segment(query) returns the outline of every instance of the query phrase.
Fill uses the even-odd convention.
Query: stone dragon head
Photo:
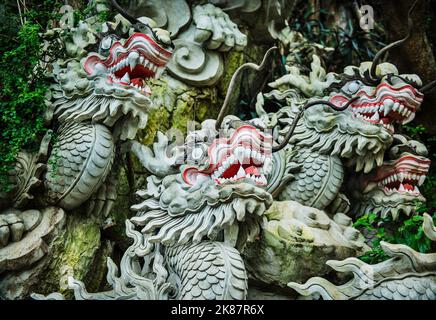
[[[412,74],[400,74],[395,66],[389,63],[379,63],[385,53],[403,44],[409,39],[413,25],[411,14],[416,5],[415,1],[408,13],[408,32],[405,37],[384,47],[376,54],[372,62],[362,62],[359,67],[347,66],[342,74],[326,73],[318,57],[314,54],[310,73],[306,75],[301,74],[300,69],[295,66],[285,66],[288,73],[270,84],[273,90],[265,95],[258,95],[257,113],[271,127],[277,127],[274,137],[281,140],[279,148],[284,148],[287,144],[311,148],[312,150],[339,156],[348,159],[349,164],[356,165],[356,171],[370,172],[374,167],[382,165],[384,152],[392,142],[396,124],[405,124],[413,120],[423,100],[424,94],[436,87],[436,80],[423,86],[419,76]],[[268,115],[264,108],[265,100],[273,101],[283,106],[277,113]]]
[[[424,182],[430,166],[430,160],[426,158],[428,153],[426,147],[420,142],[413,140],[409,140],[405,137],[400,135],[395,135],[395,141],[388,153],[388,157],[383,164],[371,173],[362,175],[350,180],[350,185],[353,185],[355,205],[352,211],[357,215],[373,213],[379,214],[383,218],[390,215],[395,221],[401,213],[408,215],[413,212],[418,202],[425,202],[425,199],[420,192],[419,188]]]
[[[53,73],[56,83],[52,88],[52,104],[50,109],[56,119],[60,122],[79,122],[90,121],[94,123],[101,123],[109,127],[114,127],[115,136],[122,140],[134,138],[137,130],[146,126],[148,111],[154,106],[149,97],[151,93],[148,81],[161,75],[172,54],[169,33],[163,29],[153,28],[153,21],[146,18],[135,19],[129,16],[114,2],[115,8],[119,10],[123,16],[117,15],[114,22],[98,23],[91,19],[80,22],[78,27],[67,30],[64,42],[68,56],[66,60],[57,61],[54,67]]]
[[[131,208],[138,213],[131,221],[143,227],[142,232],[152,234],[148,241],[162,243],[166,245],[200,241],[204,238],[226,240],[232,239],[231,227],[239,226],[239,231],[233,234],[234,246],[243,246],[246,240],[253,240],[259,231],[263,212],[272,204],[272,196],[266,191],[267,179],[271,169],[271,136],[248,124],[241,125],[233,115],[225,118],[220,131],[215,129],[215,120],[207,120],[202,123],[201,129],[189,132],[183,145],[173,146],[162,133],[158,133],[158,139],[152,150],[133,141],[131,149],[138,157],[145,168],[152,174],[147,179],[148,183],[146,190],[138,192],[143,201]]]
[[[301,75],[297,68],[289,67],[288,74],[271,83],[272,91],[266,94],[258,96],[257,111],[262,120],[275,129],[274,137],[280,142],[282,147],[287,143],[295,148],[304,147],[321,153],[339,156],[347,160],[348,165],[356,165],[356,171],[370,172],[373,168],[382,164],[385,151],[392,142],[396,123],[406,123],[412,120],[422,101],[423,95],[411,84],[404,81],[421,83],[417,75],[400,75],[393,64],[383,63],[377,69],[381,80],[377,83],[369,83],[365,78],[372,63],[364,63],[359,67],[347,67],[342,74],[325,73],[318,57],[314,55],[309,76]],[[264,110],[272,101],[284,105],[278,112],[269,114]],[[290,131],[295,121],[294,131]]]

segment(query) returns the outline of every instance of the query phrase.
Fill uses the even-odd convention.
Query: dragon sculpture
[[[160,77],[171,56],[171,43],[167,31],[151,27],[152,22],[143,23],[138,20],[130,22],[118,14],[115,22],[99,23],[92,19],[80,22],[78,27],[72,28],[59,41],[59,45],[65,46],[66,58],[58,60],[50,66],[54,83],[47,94],[48,111],[46,115],[47,125],[52,128],[43,139],[38,154],[21,151],[11,175],[12,192],[2,195],[0,201],[3,208],[8,208],[0,214],[0,255],[0,272],[20,269],[29,265],[43,257],[47,250],[47,244],[54,236],[47,236],[54,229],[62,227],[64,220],[64,210],[69,212],[82,206],[90,214],[103,221],[111,209],[116,197],[117,147],[121,142],[134,138],[138,129],[145,127],[149,110],[156,107],[150,99],[150,89],[147,85],[148,79]]]
[[[382,165],[369,173],[357,176],[351,176],[347,184],[354,187],[349,189],[353,195],[350,196],[353,206],[351,211],[358,216],[371,213],[379,214],[383,218],[390,216],[394,221],[398,219],[399,215],[403,214],[408,216],[415,211],[417,201],[422,203],[426,201],[420,192],[419,188],[424,182],[430,166],[430,160],[426,157],[428,154],[427,148],[421,143],[415,140],[408,139],[404,136],[396,134],[394,137],[394,144],[389,150],[387,154],[388,159],[384,161]]]
[[[265,67],[268,56],[276,48],[271,48],[266,54],[260,66],[250,63],[240,66],[231,80],[226,98],[217,120],[204,120],[201,129],[189,133],[183,145],[172,149],[167,137],[160,133],[152,150],[134,141],[123,146],[134,153],[150,174],[147,178],[147,189],[136,193],[144,201],[131,207],[137,214],[127,222],[127,234],[135,239],[134,244],[125,252],[121,264],[121,278],[116,278],[114,263],[109,260],[112,291],[93,294],[88,293],[81,282],[71,279],[71,287],[75,288],[75,298],[138,299],[139,295],[131,292],[141,292],[141,296],[187,299],[244,299],[247,294],[247,275],[241,255],[247,244],[255,240],[262,229],[265,218],[264,213],[273,202],[272,192],[277,184],[277,173],[283,174],[283,167],[275,160],[284,157],[281,148],[273,147],[272,137],[260,119],[245,122],[234,116],[224,116],[234,84],[241,71],[248,67],[259,70]],[[344,222],[342,228],[320,213],[300,218],[314,222],[308,224],[313,228],[331,229],[326,237],[332,238],[332,246],[349,246],[348,253],[360,250],[365,246],[362,239],[358,240],[359,233]],[[45,297],[34,294],[34,298],[61,298],[58,293]],[[292,178],[292,170],[286,173],[288,180]],[[140,270],[139,265],[147,266]],[[135,228],[142,228],[139,233]]]
[[[56,137],[49,148],[52,131],[46,137],[37,157],[21,156],[32,164],[16,168],[32,168],[32,174],[23,173],[25,184],[18,186],[11,199],[30,199],[34,185],[43,186],[43,192],[36,194],[36,203],[68,211],[86,205],[88,212],[105,217],[114,203],[118,153],[132,152],[147,171],[146,188],[137,192],[139,202],[131,207],[136,214],[126,221],[126,235],[134,241],[122,255],[120,270],[109,257],[107,278],[112,290],[90,294],[82,282],[69,277],[69,285],[77,299],[246,299],[248,292],[248,277],[282,286],[293,280],[283,272],[269,274],[262,269],[271,256],[269,248],[280,242],[285,256],[276,255],[270,268],[283,264],[281,259],[301,256],[302,251],[309,250],[318,256],[320,268],[309,271],[327,273],[324,261],[358,255],[368,249],[361,234],[352,227],[352,219],[345,213],[374,211],[396,217],[401,211],[411,214],[413,200],[423,200],[415,186],[422,184],[429,167],[425,146],[396,134],[396,126],[412,121],[431,85],[424,86],[417,75],[399,73],[394,64],[378,62],[383,53],[405,42],[409,36],[386,47],[377,54],[373,61],[347,67],[342,74],[327,73],[315,54],[308,76],[295,66],[286,66],[287,74],[270,83],[271,92],[258,94],[256,104],[257,118],[245,121],[227,113],[238,76],[247,68],[262,70],[272,50],[268,50],[261,64],[246,63],[239,67],[231,79],[222,108],[216,120],[204,120],[199,129],[189,131],[182,144],[175,143],[160,131],[152,147],[145,146],[134,140],[137,130],[146,126],[149,109],[154,108],[148,79],[161,76],[167,66],[174,77],[181,79],[189,72],[188,83],[199,86],[215,83],[221,75],[222,59],[211,50],[225,51],[234,46],[239,50],[246,45],[246,38],[238,31],[235,39],[216,40],[213,16],[223,20],[227,28],[238,29],[220,9],[209,4],[193,9],[193,25],[188,21],[163,19],[158,23],[174,30],[171,35],[147,18],[136,18],[111,1],[120,14],[114,24],[104,24],[99,34],[92,22],[82,22],[70,35],[65,45],[70,58],[53,65],[55,83],[52,88],[48,115]],[[409,247],[383,244],[388,252],[408,257],[401,260],[402,269],[391,267],[398,259],[374,267],[378,284],[392,280],[399,288],[410,279],[419,282],[419,293],[434,299],[433,255],[412,254]],[[0,222],[0,243],[9,246],[6,238],[19,243],[24,228],[32,231],[38,223],[29,212],[8,210]],[[202,65],[198,74],[183,67],[181,56],[171,62],[172,38],[180,54],[186,42],[212,59]],[[350,193],[347,189],[346,176],[351,170],[360,192]],[[47,296],[32,294],[34,299],[64,299],[63,295],[54,293]],[[352,265],[365,266],[354,258],[348,258]],[[314,275],[308,272],[298,281],[302,282]],[[188,62],[193,63],[192,57],[186,55]]]
[[[131,207],[137,214],[127,222],[127,234],[135,240],[124,254],[121,264],[121,277],[117,279],[113,270],[110,276],[113,291],[94,294],[87,293],[80,282],[71,279],[76,298],[137,299],[146,296],[150,298],[203,299],[245,299],[247,292],[247,275],[240,253],[247,241],[253,241],[260,231],[264,212],[272,204],[272,195],[265,190],[271,162],[271,138],[251,125],[235,123],[233,115],[224,118],[223,129],[219,138],[214,119],[202,122],[202,129],[189,133],[183,146],[173,148],[165,135],[159,133],[152,150],[136,142],[128,146],[138,157],[143,165],[151,174],[147,179],[147,189],[136,192],[143,202]],[[178,164],[181,151],[188,159],[188,164]],[[109,271],[115,269],[113,262],[109,260]],[[134,229],[140,227],[140,233]]]
[[[279,181],[270,191],[275,199],[283,201],[293,200],[307,206],[325,210],[332,216],[347,212],[359,214],[374,212],[384,217],[390,213],[395,220],[402,211],[408,215],[416,209],[416,203],[425,201],[417,186],[424,182],[430,163],[425,157],[426,148],[417,141],[410,141],[395,133],[395,126],[411,122],[431,84],[423,87],[418,75],[399,74],[394,65],[387,63],[377,64],[382,54],[407,40],[408,36],[381,50],[372,63],[363,63],[358,67],[348,66],[342,74],[326,73],[317,56],[313,57],[310,74],[306,77],[297,67],[287,66],[288,74],[271,83],[272,91],[266,94],[259,94],[256,107],[261,122],[273,131],[274,140],[279,142],[272,151],[283,149],[285,154],[274,158],[273,168],[282,166],[283,170],[273,170],[274,175],[269,179]],[[274,211],[267,215],[268,223],[259,240],[249,247],[246,263],[252,277],[257,281],[263,282],[262,286],[277,285],[284,288],[286,280],[295,277],[306,277],[301,273],[289,272],[295,265],[288,258],[300,254],[291,243],[298,241],[315,251],[316,246],[303,236],[292,231],[300,225],[285,216],[277,220]],[[276,108],[280,106],[278,111],[268,113],[264,111]],[[349,104],[348,110],[335,110]],[[292,173],[291,180],[284,174]],[[274,263],[269,262],[273,256]],[[395,140],[399,142],[392,146]],[[388,155],[391,160],[385,159]]]
[[[378,166],[382,165],[386,151],[392,143],[395,123],[406,123],[412,120],[422,100],[422,94],[410,84],[400,79],[412,79],[419,81],[416,75],[399,75],[395,67],[387,63],[379,64],[380,78],[379,84],[368,85],[365,76],[372,64],[363,64],[359,67],[347,67],[342,74],[326,74],[318,57],[314,56],[310,76],[301,75],[297,68],[289,68],[288,74],[270,84],[274,89],[269,93],[258,96],[257,109],[260,119],[267,124],[267,128],[272,128],[274,139],[278,141],[287,155],[286,163],[294,163],[300,166],[300,171],[295,174],[295,179],[288,183],[282,183],[273,193],[278,200],[294,200],[307,205],[334,213],[349,211],[349,200],[341,190],[344,180],[345,167],[355,166],[355,171],[368,173]],[[273,103],[285,104],[277,112],[267,113],[264,108]],[[340,107],[350,103],[348,110],[337,111],[325,104],[332,104]],[[322,97],[322,100],[314,100],[314,96]],[[306,104],[311,104],[311,108],[304,108]]]

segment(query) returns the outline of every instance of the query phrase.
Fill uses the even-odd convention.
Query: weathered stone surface
[[[251,278],[262,282],[266,285],[276,285],[283,288],[292,279],[297,282],[306,280],[312,276],[327,274],[330,270],[324,263],[333,257],[344,257],[354,256],[367,248],[362,235],[356,230],[350,226],[351,220],[344,219],[343,224],[339,224],[328,217],[326,213],[311,207],[307,207],[293,201],[274,202],[266,214],[268,220],[258,240],[247,246],[243,256]]]
[[[106,260],[112,250],[112,246],[107,240],[103,240],[101,237],[99,224],[92,218],[83,216],[78,211],[77,214],[71,214],[66,218],[64,230],[55,236],[51,242],[46,244],[44,249],[47,253],[43,258],[29,268],[8,273],[0,276],[0,297],[6,299],[19,299],[28,298],[32,292],[43,293],[49,293],[55,291],[64,292],[67,288],[67,276],[73,276],[86,282],[94,290],[99,289],[106,271]]]
[[[341,261],[327,261],[328,265],[339,273],[351,273],[353,277],[348,282],[339,284],[329,282],[328,280],[320,277],[313,277],[303,284],[291,282],[287,285],[304,296],[311,297],[320,296],[326,300],[436,300],[436,253],[420,253],[403,244],[392,244],[381,241],[381,247],[391,259],[376,264],[370,265],[354,257],[350,257]],[[424,212],[423,230],[425,235],[434,241],[435,229],[432,218]]]
[[[58,233],[60,229],[64,226],[65,218],[65,214],[62,209],[54,207],[48,207],[41,210],[37,216],[41,215],[41,220],[37,226],[29,226],[32,230],[26,233],[23,238],[19,241],[9,243],[7,246],[0,249],[0,274],[6,271],[21,269],[41,259],[47,252],[51,242]],[[25,219],[29,224],[31,219]],[[28,216],[29,210],[24,212]]]

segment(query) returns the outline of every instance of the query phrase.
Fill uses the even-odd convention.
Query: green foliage
[[[372,249],[359,258],[367,263],[373,264],[389,259],[385,252],[381,249],[380,244],[381,241],[387,241],[387,237],[385,228],[377,226],[379,222],[386,222],[381,219],[374,213],[370,213],[361,217],[352,225],[360,230],[364,229],[364,232],[370,234],[375,234],[372,243]]]
[[[375,29],[368,32],[360,28],[359,22],[356,16],[352,14],[354,11],[352,7],[338,2],[337,7],[333,6],[331,2],[328,2],[317,11],[312,8],[309,2],[300,1],[293,14],[289,24],[292,30],[300,32],[308,41],[320,44],[325,47],[330,47],[335,49],[331,52],[323,57],[327,66],[331,67],[333,71],[342,71],[342,68],[348,65],[357,65],[363,61],[372,60],[376,53],[383,45],[383,37],[384,33],[380,26],[376,24]],[[347,18],[345,17],[342,9],[346,9]]]
[[[35,148],[46,129],[44,127],[45,96],[49,83],[45,73],[45,67],[39,62],[47,55],[47,50],[42,50],[43,38],[41,34],[44,30],[41,24],[57,17],[55,9],[61,3],[51,0],[47,0],[36,5],[34,10],[26,11],[21,18],[25,21],[23,25],[18,24],[19,18],[11,9],[3,5],[2,18],[8,26],[14,25],[18,27],[14,28],[4,27],[4,31],[9,32],[2,35],[10,41],[2,41],[0,45],[3,53],[0,58],[0,134],[2,143],[0,145],[0,191],[6,191],[10,188],[8,184],[7,173],[12,167],[16,155],[22,148]],[[61,53],[58,46],[52,52]]]
[[[354,224],[354,228],[364,229],[364,232],[373,235],[374,237],[372,241],[372,249],[359,258],[365,262],[372,264],[380,262],[389,258],[380,246],[381,241],[392,243],[408,245],[415,250],[425,254],[431,250],[431,240],[426,237],[422,229],[423,217],[418,214],[407,217],[401,214],[398,221],[392,221],[391,217],[381,218],[377,215],[372,213],[360,217]],[[418,207],[417,213],[421,210],[425,209],[425,205],[417,203]],[[436,221],[436,213],[433,213],[433,220]]]
[[[403,128],[409,136],[413,139],[419,139],[421,135],[427,131],[425,127],[423,125],[419,124],[417,125],[404,125]]]
[[[432,165],[423,185],[419,187],[421,193],[426,199],[425,203],[417,201],[415,206],[414,215],[407,217],[400,215],[399,220],[394,222],[389,218],[382,219],[373,214],[363,216],[355,222],[355,226],[375,234],[373,249],[360,258],[367,263],[376,263],[385,260],[387,257],[380,246],[380,241],[403,244],[407,245],[420,252],[426,253],[434,250],[434,246],[424,234],[422,228],[422,213],[429,213],[436,221],[436,174]],[[428,158],[434,163],[436,163],[436,137],[428,134],[427,128],[422,125],[413,122],[399,128],[401,133],[408,135],[412,139],[420,141],[425,144],[429,152]]]

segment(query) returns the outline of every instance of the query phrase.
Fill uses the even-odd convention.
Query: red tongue
[[[255,166],[251,166],[245,169],[246,174],[247,174],[256,175],[254,176],[260,175],[259,172]]]
[[[134,78],[136,79],[132,79],[131,82],[131,83],[135,85],[142,86],[143,82],[143,79],[139,78]]]
[[[408,184],[403,184],[404,188],[407,190],[414,190],[414,187],[412,185]]]

